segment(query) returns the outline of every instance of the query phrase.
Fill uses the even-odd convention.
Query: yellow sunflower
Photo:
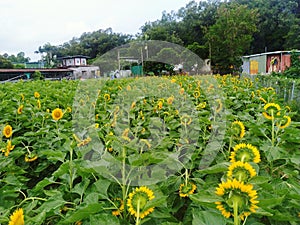
[[[163,101],[158,101],[157,107],[158,109],[162,109],[163,107]]]
[[[11,216],[10,215],[10,220],[8,225],[22,225],[26,224],[24,222],[24,217],[23,210],[22,208],[20,209],[15,210]]]
[[[127,202],[128,210],[130,214],[136,217],[138,217],[142,219],[146,216],[154,211],[154,207],[147,208],[146,206],[148,202],[155,198],[154,194],[152,190],[144,186],[136,188],[133,192],[132,192],[129,194]]]
[[[241,143],[236,145],[235,145],[233,149],[235,150],[231,152],[230,158],[230,162],[234,163],[235,162],[239,161],[244,162],[251,162],[258,163],[261,161],[260,156],[259,150],[254,146],[250,144]]]
[[[222,110],[223,106],[221,99],[218,99],[216,100],[217,104],[215,112],[216,110],[216,113],[218,113]]]
[[[104,94],[104,99],[105,101],[109,101],[110,99],[110,94],[106,94],[108,93]]]
[[[179,90],[179,94],[182,95],[183,95],[185,90],[183,89],[185,88],[182,88]]]
[[[196,107],[197,110],[200,110],[205,108],[206,106],[206,102],[203,102],[199,103]]]
[[[265,112],[263,112],[263,116],[267,119],[271,120],[274,119],[274,115],[280,116],[280,112],[281,108],[278,104],[274,103],[268,103],[266,104],[265,104],[264,108]]]
[[[22,111],[24,107],[24,105],[20,105],[18,108],[17,112],[18,114],[22,114]]]
[[[171,97],[167,98],[167,104],[171,105],[172,104],[174,100],[174,96],[169,96]]]
[[[195,90],[193,94],[193,95],[196,99],[200,97],[201,94],[200,93],[198,90]]]
[[[235,121],[233,122],[231,127],[233,132],[237,137],[242,138],[244,137],[245,133],[245,128],[244,124],[240,121]]]
[[[6,125],[3,130],[3,134],[6,138],[10,138],[12,135],[12,127],[10,125]]]
[[[282,122],[280,126],[279,125],[280,129],[284,129],[290,125],[291,123],[291,118],[289,116],[285,115],[284,115],[281,121]]]
[[[128,137],[130,130],[131,129],[127,128],[123,131],[122,136],[123,139],[128,141],[129,142],[132,140]]]
[[[92,139],[89,137],[87,137],[87,138],[81,141],[76,145],[79,147],[81,147],[86,145],[91,142]]]
[[[118,198],[117,198],[115,199],[114,200],[114,204],[117,209],[113,211],[112,212],[113,215],[116,216],[121,215],[121,211],[122,213],[124,209],[124,203],[122,199]]]
[[[40,109],[41,107],[41,103],[39,99],[37,101],[37,108]]]
[[[25,162],[31,162],[35,161],[38,157],[37,155],[26,155],[24,159]]]
[[[57,121],[63,117],[63,113],[61,109],[59,108],[57,108],[53,110],[52,113],[52,118]]]
[[[180,184],[179,191],[179,196],[182,197],[188,197],[188,196],[193,194],[197,188],[197,187],[194,183],[190,182],[189,181],[186,185],[185,183]]]
[[[257,194],[256,190],[253,190],[253,185],[249,184],[245,184],[234,179],[235,180],[229,180],[220,184],[216,189],[216,194],[225,200],[216,202],[215,202],[217,210],[218,208],[224,217],[229,218],[230,216],[234,216],[234,211],[233,207],[236,205],[238,208],[238,213],[241,220],[243,220],[252,213],[254,213],[258,207],[257,204],[260,201],[257,201]]]
[[[239,161],[233,163],[228,167],[227,177],[231,179],[236,179],[239,181],[243,181],[245,182],[256,175],[256,171],[255,170],[249,163],[245,162],[246,163]]]
[[[187,126],[185,125],[190,125],[192,121],[192,118],[188,115],[184,114],[186,115],[184,115],[180,118],[181,122],[182,125]]]
[[[34,92],[34,97],[36,98],[40,98],[40,96],[39,92]]]
[[[2,151],[6,157],[9,155],[10,151],[12,151],[14,149],[15,145],[12,145],[11,140],[8,140],[7,143],[7,145],[5,149],[3,150]]]

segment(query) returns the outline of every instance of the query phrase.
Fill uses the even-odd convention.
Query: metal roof
[[[294,51],[274,51],[272,52],[267,52],[255,54],[243,56],[241,57],[245,58],[249,58],[259,56],[265,55],[278,54],[290,53]],[[300,53],[300,51],[298,50],[294,50],[295,52]]]

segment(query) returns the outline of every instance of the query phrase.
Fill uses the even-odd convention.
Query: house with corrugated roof
[[[243,66],[242,64],[242,69],[243,73],[250,74],[250,75],[263,74],[269,74],[273,72],[282,72],[291,66],[291,52],[293,51],[275,51],[273,52],[266,52],[258,54],[254,54],[250,55],[242,56]],[[300,55],[300,51],[298,50],[292,50],[295,52]]]

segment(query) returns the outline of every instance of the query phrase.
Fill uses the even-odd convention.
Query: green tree
[[[222,73],[231,73],[239,71],[239,69],[242,63],[241,56],[248,50],[253,39],[253,33],[257,30],[256,26],[257,20],[257,10],[250,9],[246,6],[233,3],[222,4],[218,11],[218,16],[215,24],[210,27],[208,32],[206,35],[207,41],[210,47],[212,64],[215,68],[215,72]]]
[[[299,0],[250,0],[232,0],[232,1],[240,4],[247,5],[251,9],[257,9],[259,14],[259,21],[257,27],[259,32],[256,32],[253,37],[254,38],[251,44],[251,48],[248,53],[258,53],[267,51],[271,51],[286,50],[285,48],[292,49],[297,47],[297,41],[293,42],[293,38],[296,36],[299,31],[299,21],[297,21],[297,17],[300,18],[299,9],[300,9]]]
[[[43,80],[44,78],[44,77],[40,71],[36,70],[32,75],[32,79],[37,80]]]
[[[13,66],[12,62],[8,59],[4,57],[1,55],[0,56],[0,68],[2,69],[13,68]]]
[[[285,38],[285,42],[284,47],[286,50],[299,49],[300,49],[300,18],[297,18],[294,23],[290,25],[290,29],[288,33],[284,36]]]

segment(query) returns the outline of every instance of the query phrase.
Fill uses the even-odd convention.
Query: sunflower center
[[[60,115],[60,112],[56,112],[55,115],[55,117],[58,117],[56,118],[60,117],[61,113]]]

